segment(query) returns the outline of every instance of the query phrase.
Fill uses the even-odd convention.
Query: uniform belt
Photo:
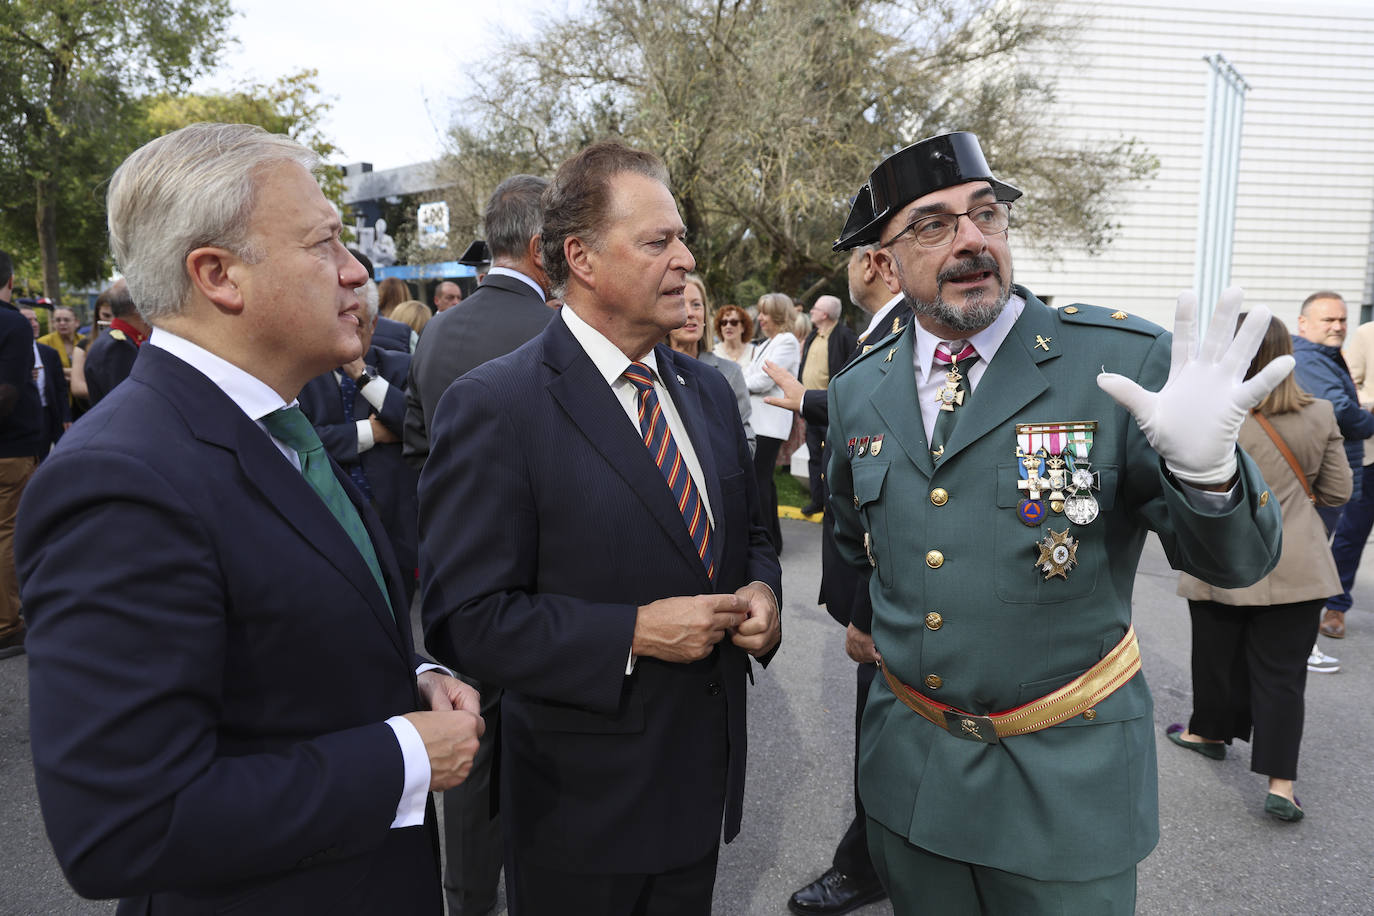
[[[1044,696],[1010,710],[983,716],[968,713],[929,698],[899,680],[884,666],[883,671],[886,682],[897,698],[919,715],[959,738],[986,743],[997,743],[1000,738],[1030,733],[1056,725],[1080,714],[1088,718],[1095,717],[1092,707],[1110,695],[1132,678],[1140,670],[1141,662],[1137,639],[1132,625],[1118,644],[1094,666],[1071,682]]]

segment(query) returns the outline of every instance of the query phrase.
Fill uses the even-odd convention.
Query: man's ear
[[[223,310],[236,313],[242,310],[244,301],[234,277],[242,263],[238,257],[226,249],[217,247],[203,247],[192,250],[187,256],[185,263],[188,275],[193,286],[206,298]]]
[[[889,292],[895,295],[901,292],[900,278],[895,258],[887,249],[880,249],[866,253],[873,270],[888,288]],[[867,265],[865,271],[865,278],[869,277]]]
[[[537,234],[532,236],[527,245],[527,257],[531,263],[542,270],[544,265],[542,251],[542,237]]]
[[[576,277],[584,286],[595,287],[595,270],[592,261],[593,249],[587,242],[577,236],[570,236],[564,239],[564,255],[569,268],[569,275]]]

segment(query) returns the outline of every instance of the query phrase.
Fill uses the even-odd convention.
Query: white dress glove
[[[1242,327],[1232,334],[1243,297],[1243,290],[1234,286],[1223,291],[1201,347],[1197,343],[1197,296],[1190,290],[1179,294],[1168,379],[1160,392],[1147,392],[1134,381],[1107,371],[1098,376],[1098,385],[1134,416],[1144,435],[1172,473],[1183,482],[1198,486],[1225,484],[1237,474],[1236,442],[1243,420],[1294,367],[1294,358],[1288,354],[1274,359],[1247,381],[1244,377],[1270,322],[1270,311],[1261,305],[1250,311]]]

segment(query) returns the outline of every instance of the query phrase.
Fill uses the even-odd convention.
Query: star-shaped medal
[[[1076,564],[1076,555],[1077,543],[1066,528],[1063,532],[1055,532],[1051,529],[1047,529],[1047,536],[1038,542],[1039,556],[1035,564],[1045,575],[1046,581],[1055,575],[1067,580],[1067,574]]]

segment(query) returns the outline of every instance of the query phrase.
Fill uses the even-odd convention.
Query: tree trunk
[[[36,217],[36,226],[39,243],[44,295],[56,303],[61,303],[61,291],[57,245],[57,221],[55,191],[51,177],[43,177],[35,181]]]

